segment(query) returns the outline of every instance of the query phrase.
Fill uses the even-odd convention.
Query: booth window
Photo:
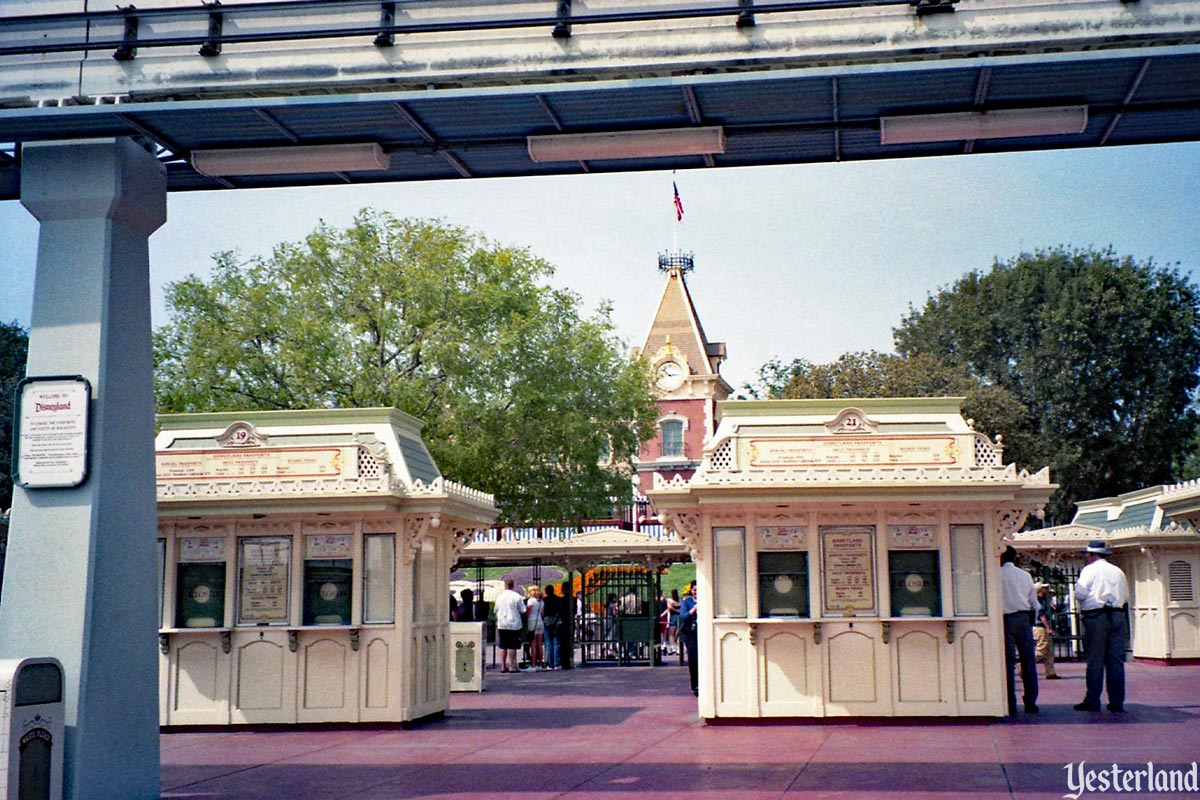
[[[239,594],[238,625],[287,625],[290,621],[289,605],[290,595],[291,537],[252,537],[239,539]]]
[[[890,581],[891,613],[892,617],[925,616],[941,616],[941,599],[938,554],[937,550],[898,550],[889,552],[888,559]]]
[[[662,439],[662,457],[680,457],[684,455],[683,436],[684,425],[682,421],[676,420],[668,420],[661,423]]]
[[[157,539],[157,561],[158,593],[158,618],[160,627],[164,625],[163,620],[163,611],[166,573],[165,569],[166,559],[165,555],[166,545],[165,539]]]
[[[808,555],[807,551],[772,551],[758,553],[759,617],[810,617],[809,600]]]
[[[304,579],[302,625],[349,625],[351,618],[351,604],[353,573],[353,535],[336,533],[306,536],[306,557],[304,563]]]
[[[210,628],[224,626],[225,612],[226,567],[224,539],[200,537],[184,537],[179,540],[179,551],[176,582],[175,628]]]
[[[436,543],[430,539],[423,539],[413,560],[413,620],[419,622],[426,622],[436,620],[445,615],[439,614],[437,606],[439,597],[445,604],[445,598],[441,597],[436,567]]]
[[[952,525],[950,529],[951,561],[955,614],[959,616],[982,616],[987,614],[984,550],[984,531],[982,525]]]
[[[364,592],[363,611],[363,623],[395,623],[395,573],[394,568],[395,538],[394,534],[368,534],[363,536],[364,552],[363,588]]]
[[[745,529],[740,527],[713,528],[714,556],[714,582],[715,586],[714,601],[715,617],[746,617],[746,578]]]

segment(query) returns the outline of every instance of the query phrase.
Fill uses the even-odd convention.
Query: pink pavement
[[[1006,720],[837,721],[707,725],[699,719],[683,668],[595,668],[505,675],[489,671],[486,693],[452,695],[449,715],[405,729],[334,729],[163,733],[161,740],[162,797],[174,800],[499,800],[505,798],[575,800],[699,800],[939,799],[1062,798],[1072,792],[1064,765],[1085,762],[1088,769],[1186,767],[1200,759],[1200,666],[1127,665],[1128,698],[1126,714],[1076,712],[1070,707],[1083,698],[1083,664],[1059,663],[1060,681],[1040,681],[1040,715]],[[1193,793],[1084,792],[1077,798],[1199,798]]]

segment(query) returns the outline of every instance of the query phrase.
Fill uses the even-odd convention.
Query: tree
[[[811,366],[804,359],[796,358],[786,364],[776,356],[760,366],[756,381],[744,383],[736,399],[785,399],[788,385],[793,376],[804,373]]]
[[[381,211],[363,210],[345,231],[322,224],[302,243],[278,245],[270,256],[239,263],[233,252],[217,254],[210,282],[192,276],[167,287],[172,322],[155,332],[157,400],[163,411],[394,406],[425,420],[424,438],[443,472],[452,479],[495,493],[505,520],[572,522],[607,513],[630,493],[632,460],[640,441],[653,433],[653,397],[646,363],[627,359],[627,349],[615,338],[608,307],[585,319],[576,294],[543,286],[553,268],[524,249],[498,246],[463,228],[426,220],[397,219]]]
[[[1200,298],[1195,287],[1175,269],[1117,256],[1113,250],[1052,249],[1023,254],[1007,262],[997,261],[989,272],[972,272],[928,300],[921,310],[911,309],[893,335],[901,356],[932,355],[963,367],[986,384],[1006,388],[1030,411],[1029,451],[1021,453],[1026,466],[1050,465],[1052,478],[1062,486],[1047,512],[1052,522],[1067,522],[1077,500],[1112,495],[1172,480],[1197,423],[1192,403],[1200,366]]]
[[[1006,449],[1006,460],[1019,460],[1031,446],[1027,436],[1028,410],[1006,389],[981,382],[963,367],[927,354],[918,354],[906,358],[874,351],[845,354],[829,364],[807,365],[795,370],[780,396],[794,399],[821,398],[937,397],[963,396],[962,410],[966,418],[974,420],[976,429],[994,436],[999,434]]]
[[[0,456],[6,464],[11,464],[13,440],[14,399],[17,385],[25,376],[28,347],[28,333],[17,321],[0,324]],[[13,487],[10,470],[5,469],[0,480],[0,511],[11,508]]]

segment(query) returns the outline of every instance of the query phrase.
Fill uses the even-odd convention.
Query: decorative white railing
[[[998,467],[1003,465],[1003,452],[1004,448],[1001,436],[997,435],[995,442],[983,434],[977,432],[973,434],[974,444],[974,464],[979,467]]]
[[[1167,497],[1179,495],[1187,495],[1200,493],[1200,478],[1165,487],[1163,491],[1163,497]]]
[[[191,500],[213,498],[266,497],[282,497],[324,495],[361,495],[387,493],[393,492],[390,477],[385,474],[371,477],[345,478],[340,477],[322,478],[296,478],[245,480],[219,480],[211,479],[188,481],[163,481],[155,484],[158,500]]]
[[[919,483],[929,484],[962,483],[976,484],[1019,481],[1025,484],[1050,484],[1048,467],[1032,474],[1025,470],[1018,470],[1015,463],[1000,467],[944,467],[884,466],[853,467],[771,468],[758,468],[733,472],[699,472],[688,481],[677,475],[669,481],[656,473],[654,477],[654,489],[659,490],[685,490],[690,486],[734,486],[777,485],[802,486],[809,485]]]
[[[415,481],[410,487],[397,482],[396,489],[398,493],[411,497],[446,496],[490,505],[494,505],[494,496],[490,494],[444,478],[440,476],[427,484],[419,480]]]
[[[566,526],[511,527],[507,526],[494,527],[477,533],[471,544],[526,544],[533,545],[551,543],[570,543],[574,537],[598,530],[611,530],[614,526],[601,524],[593,525],[585,524],[582,531]],[[641,534],[654,541],[673,542],[677,540],[675,533],[660,523],[651,523],[642,526],[638,531],[623,531],[632,534]]]

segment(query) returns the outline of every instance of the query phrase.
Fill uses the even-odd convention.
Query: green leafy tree
[[[28,333],[17,321],[0,324],[0,457],[5,465],[11,464],[13,440],[14,399],[17,385],[25,376],[28,347]],[[5,469],[0,480],[0,511],[11,508],[13,487],[10,469]]]
[[[801,374],[810,368],[809,363],[803,359],[797,358],[786,364],[778,357],[774,357],[760,367],[755,381],[743,384],[736,399],[781,399],[786,397],[788,385],[794,376]]]
[[[897,351],[906,358],[925,353],[964,367],[982,382],[1008,390],[1029,412],[1028,448],[1021,448],[1026,466],[1050,465],[1052,478],[1063,486],[1047,510],[1051,521],[1068,521],[1078,500],[1111,495],[1173,480],[1197,422],[1192,403],[1200,366],[1200,298],[1195,287],[1177,269],[1117,256],[1113,251],[1058,248],[1024,254],[967,275],[908,314],[894,333]]]
[[[1000,438],[1006,449],[1006,461],[1019,461],[1031,445],[1028,436],[1028,410],[1009,392],[1002,387],[985,384],[963,367],[927,354],[918,354],[906,358],[874,351],[845,354],[829,364],[805,365],[793,373],[781,396],[796,399],[829,398],[930,397],[963,396],[962,412],[969,419],[973,419],[977,430]]]
[[[211,281],[190,277],[167,287],[172,322],[155,332],[157,401],[162,411],[394,406],[425,420],[424,438],[443,472],[455,480],[495,493],[505,521],[573,522],[607,513],[630,494],[632,459],[641,440],[651,436],[655,409],[647,366],[624,356],[628,351],[615,336],[608,307],[584,318],[577,295],[543,285],[553,268],[524,249],[499,246],[466,229],[427,220],[398,219],[379,211],[363,210],[345,231],[322,224],[301,243],[278,245],[270,256],[240,263],[232,252],[216,255]]]

